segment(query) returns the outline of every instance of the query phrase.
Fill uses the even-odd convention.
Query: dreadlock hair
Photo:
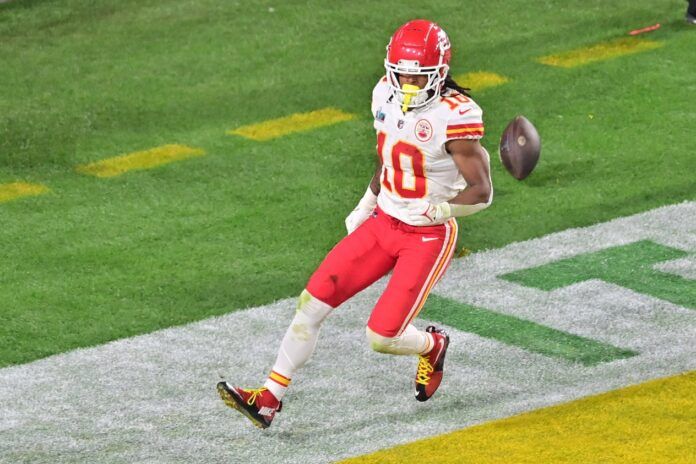
[[[468,88],[465,88],[456,83],[449,73],[448,73],[445,79],[444,88],[452,89],[467,97],[471,97],[469,91],[472,89]]]

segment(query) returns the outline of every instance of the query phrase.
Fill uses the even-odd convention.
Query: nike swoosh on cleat
[[[444,348],[444,340],[442,337],[439,341],[439,348],[438,357],[440,353]]]

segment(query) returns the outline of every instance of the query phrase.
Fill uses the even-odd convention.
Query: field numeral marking
[[[608,248],[600,251],[577,256],[536,267],[505,274],[499,277],[508,281],[543,290],[549,291],[592,279],[598,279],[630,289],[636,292],[649,295],[688,308],[696,309],[696,283],[680,276],[659,271],[652,268],[656,263],[685,257],[689,253],[649,241],[644,240],[626,245]]]
[[[421,317],[446,324],[461,330],[547,356],[559,358],[589,366],[634,356],[639,353],[626,349],[619,348],[598,341],[561,331],[530,321],[466,304],[447,298],[431,295],[426,304]]]

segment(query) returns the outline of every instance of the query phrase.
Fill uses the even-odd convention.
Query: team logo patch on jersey
[[[386,116],[384,112],[382,112],[382,108],[380,107],[375,113],[375,119],[379,122],[384,122],[385,120]]]
[[[430,140],[433,134],[433,130],[432,126],[428,120],[422,119],[416,123],[415,128],[415,134],[417,139],[422,142],[426,142]]]

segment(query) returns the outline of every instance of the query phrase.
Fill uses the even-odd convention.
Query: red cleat
[[[275,398],[273,394],[265,388],[253,389],[244,389],[232,386],[225,382],[218,382],[217,387],[218,393],[227,406],[237,410],[247,417],[256,426],[264,429],[269,427],[276,413],[280,411],[282,407],[282,402]]]
[[[442,380],[444,361],[449,342],[449,336],[443,329],[437,329],[433,326],[428,326],[425,331],[432,334],[435,344],[431,351],[426,354],[420,356],[417,371],[415,384],[416,386],[416,392],[415,396],[418,401],[426,401],[436,392]]]

